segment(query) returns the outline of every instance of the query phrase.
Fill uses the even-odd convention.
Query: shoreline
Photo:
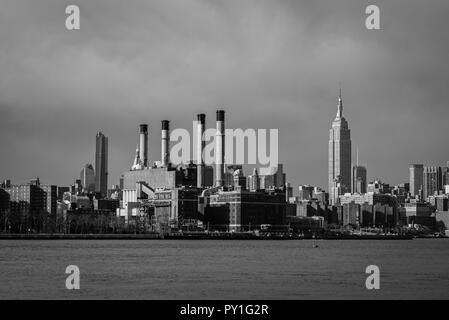
[[[145,234],[0,234],[0,240],[314,240],[310,237],[297,237],[282,235],[258,236],[253,234],[241,233],[178,233],[163,235],[156,233],[147,233]],[[337,235],[317,236],[315,240],[411,240],[415,238],[427,238],[436,239],[449,237],[417,237],[410,235]]]

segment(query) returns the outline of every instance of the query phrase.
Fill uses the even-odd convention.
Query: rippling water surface
[[[299,240],[288,241],[156,240],[0,240],[0,299],[362,299],[449,299],[449,239],[417,239],[408,241],[366,240],[317,241],[319,248],[313,248],[311,241]],[[381,290],[365,290],[365,267],[371,264],[379,266],[381,273]],[[80,268],[81,280],[81,290],[69,290],[65,289],[65,268],[69,265],[76,265]]]

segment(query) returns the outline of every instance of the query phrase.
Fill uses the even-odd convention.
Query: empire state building
[[[330,129],[329,146],[329,198],[331,204],[334,204],[338,202],[338,196],[347,192],[350,192],[351,188],[351,146],[350,131],[348,127],[348,123],[343,114],[343,108],[341,94],[341,89],[338,101],[338,108],[336,117],[332,123],[332,128]]]

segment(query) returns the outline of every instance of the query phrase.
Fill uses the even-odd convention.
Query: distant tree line
[[[139,222],[134,220],[126,225],[123,217],[117,217],[115,212],[108,211],[88,210],[81,210],[67,211],[64,217],[62,214],[51,214],[45,210],[41,210],[26,212],[13,212],[9,209],[0,211],[0,232],[9,233],[63,233],[80,234],[121,233],[145,233],[148,229]]]

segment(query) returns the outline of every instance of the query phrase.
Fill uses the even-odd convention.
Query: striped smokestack
[[[162,123],[161,138],[161,158],[162,166],[167,167],[169,166],[170,159],[169,156],[169,121],[167,120],[162,120],[161,123]]]
[[[148,125],[146,124],[141,124],[140,127],[140,138],[139,142],[140,142],[139,148],[140,152],[139,156],[141,161],[142,161],[143,166],[146,167],[148,166]]]
[[[203,137],[205,129],[205,114],[198,114],[197,117],[197,187],[201,188],[204,187],[204,170],[203,151],[205,146],[205,142],[203,139]]]
[[[224,185],[224,181],[223,177],[224,173],[224,166],[225,144],[225,121],[224,123],[225,111],[223,110],[217,110],[216,115],[216,146],[215,151],[216,157],[215,184],[218,188]]]

